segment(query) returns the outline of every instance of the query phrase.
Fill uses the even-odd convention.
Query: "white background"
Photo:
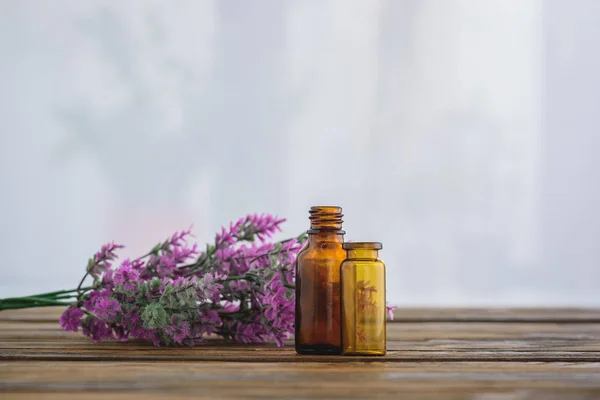
[[[198,241],[204,244],[221,225],[246,213],[266,211],[288,218],[283,236],[294,236],[308,227],[307,210],[313,204],[338,204],[344,207],[347,239],[383,241],[381,256],[388,264],[388,299],[399,305],[600,305],[600,157],[600,0],[479,0],[151,1],[1,0],[0,9],[0,297],[76,286],[87,259],[102,243],[113,239],[129,246],[124,255],[139,255],[175,230],[193,225]]]

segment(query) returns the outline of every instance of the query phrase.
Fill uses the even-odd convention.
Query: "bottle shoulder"
[[[297,262],[301,264],[304,260],[315,259],[329,259],[333,258],[338,260],[339,264],[346,258],[346,251],[342,247],[342,243],[334,242],[322,242],[318,243],[308,244],[303,248],[300,251],[297,256]]]
[[[301,248],[297,254],[297,259],[303,255],[307,251],[309,247],[309,243],[305,243],[303,247]]]

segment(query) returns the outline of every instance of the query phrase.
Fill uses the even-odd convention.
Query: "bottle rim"
[[[338,206],[312,206],[309,211],[309,221],[338,221],[338,219],[341,224],[343,215],[342,212],[342,208]]]
[[[344,242],[342,246],[345,250],[365,249],[372,250],[381,250],[383,246],[381,242]]]
[[[311,213],[319,213],[334,214],[338,214],[342,212],[342,208],[341,206],[333,205],[329,206],[325,205],[321,205],[317,206],[311,206],[310,210],[308,211]]]

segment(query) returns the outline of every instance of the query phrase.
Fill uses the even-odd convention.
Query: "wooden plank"
[[[58,325],[59,307],[19,311],[0,312],[0,392],[4,398],[63,398],[67,399],[116,398],[236,398],[398,398],[437,399],[441,397],[453,399],[585,399],[600,398],[600,324],[589,318],[591,310],[580,313],[561,311],[551,320],[545,310],[535,309],[530,313],[522,309],[505,314],[483,310],[447,310],[412,309],[401,320],[388,325],[389,354],[384,357],[321,357],[299,356],[294,353],[292,340],[282,349],[271,343],[260,345],[239,345],[212,338],[196,348],[157,348],[146,342],[132,341],[125,343],[110,341],[94,344],[79,334],[65,333]]]
[[[543,398],[547,399],[596,398],[600,395],[600,364],[542,363],[493,363],[477,362],[443,363],[425,362],[417,364],[413,363],[377,364],[355,362],[344,365],[316,363],[261,363],[250,366],[244,363],[187,363],[129,363],[47,362],[41,363],[12,362],[0,364],[0,391],[15,398],[39,398],[43,393],[61,398],[65,395],[86,399],[101,395],[139,397],[167,396],[171,398],[331,398],[353,399],[360,398],[397,398],[401,396],[428,399],[440,398],[459,399],[467,398],[502,399]]]
[[[508,340],[519,341],[523,343],[539,340],[558,341],[577,343],[600,341],[600,324],[524,323],[520,324],[504,323],[474,323],[466,324],[453,322],[455,323],[412,323],[388,324],[388,341],[418,342],[429,341],[442,341],[455,340],[459,341],[472,340],[483,340],[501,342]],[[40,323],[0,322],[0,341],[6,342],[15,341],[24,343],[28,341],[72,341],[91,344],[89,339],[85,338],[79,333],[72,333],[64,332],[55,322],[47,323]]]
[[[453,322],[457,321],[464,322],[565,322],[600,323],[600,308],[527,308],[523,307],[503,308],[443,308],[413,308],[403,307],[395,310],[393,322]],[[45,321],[49,322],[57,321],[63,310],[62,306],[20,310],[10,310],[0,311],[0,321]]]
[[[579,332],[565,329],[564,325],[553,325],[557,330],[553,331],[550,326],[542,333],[529,337],[527,331],[515,331],[515,324],[507,324],[506,329],[490,334],[484,328],[479,332],[463,332],[450,326],[423,332],[416,323],[413,331],[390,333],[398,339],[388,341],[389,351],[387,357],[321,357],[299,356],[294,353],[292,341],[287,341],[285,348],[277,348],[271,343],[260,345],[243,345],[226,343],[216,338],[193,348],[160,348],[143,341],[131,341],[127,343],[108,341],[95,344],[88,339],[76,334],[69,334],[59,330],[28,333],[22,330],[7,337],[7,331],[0,331],[0,360],[10,360],[117,361],[168,361],[185,360],[189,361],[304,362],[310,361],[347,363],[361,360],[378,363],[405,361],[455,361],[460,360],[501,361],[524,360],[553,361],[600,361],[600,333],[598,329]],[[581,324],[588,328],[596,326]],[[462,324],[454,324],[457,329]]]
[[[466,360],[490,361],[494,360],[583,361],[598,361],[600,357],[600,324],[570,323],[468,323],[429,322],[425,323],[401,323],[388,325],[388,355],[383,358],[364,358],[373,362],[418,361],[429,360],[445,361]],[[132,341],[125,343],[110,341],[94,344],[82,335],[63,332],[55,322],[17,322],[1,321],[0,326],[0,360],[120,360],[124,361],[151,360],[245,361],[250,362],[276,361],[281,362],[303,362],[312,358],[294,355],[292,342],[287,340],[285,349],[278,349],[271,343],[260,345],[237,345],[214,338],[195,348],[156,348],[146,342]],[[318,358],[322,362],[349,362],[354,358]]]
[[[39,308],[33,308],[17,310],[4,310],[0,311],[0,321],[12,321],[35,322],[57,322],[65,308],[63,307],[41,307]]]
[[[498,339],[503,340],[508,338],[515,339],[537,339],[552,338],[570,340],[600,339],[600,324],[570,323],[566,324],[558,323],[522,323],[518,324],[510,323],[471,323],[467,324],[458,322],[428,322],[424,323],[407,323],[387,324],[388,340],[422,340],[445,339]],[[79,338],[83,335],[65,332],[61,329],[56,321],[48,322],[14,322],[0,321],[0,339],[11,339],[18,340],[22,339],[57,338]]]

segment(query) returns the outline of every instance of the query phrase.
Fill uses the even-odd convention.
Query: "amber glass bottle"
[[[386,299],[385,276],[385,265],[378,257],[378,252],[382,247],[381,243],[375,242],[350,242],[342,244],[347,253],[347,257],[341,265],[341,297],[342,337],[342,355],[386,355]]]
[[[346,255],[342,247],[344,231],[342,229],[342,207],[328,206],[315,206],[310,209],[310,228],[307,232],[309,237],[307,244],[298,254],[296,268],[296,305],[295,328],[295,349],[298,354],[340,354],[341,348],[340,309],[340,266]]]

